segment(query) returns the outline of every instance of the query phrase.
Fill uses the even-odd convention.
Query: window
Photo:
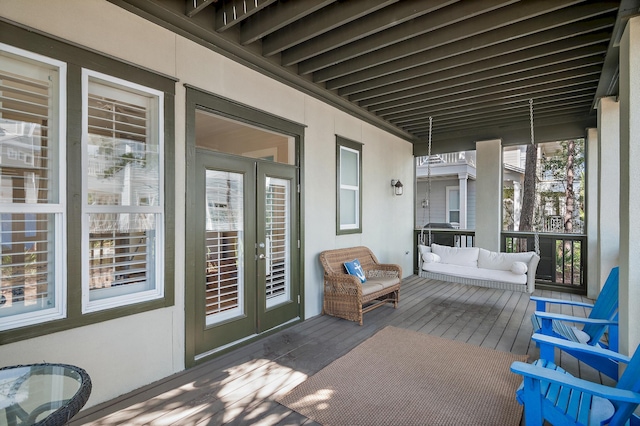
[[[174,181],[173,162],[164,163],[167,152],[173,152],[175,80],[0,21],[0,342],[8,343],[173,305],[174,258],[163,253],[173,252],[174,227],[173,192],[164,190],[164,182]]]
[[[362,160],[362,144],[345,139],[337,136],[336,150],[337,164],[337,234],[362,233],[361,218],[362,192],[361,178]]]
[[[162,94],[157,91],[83,69],[83,166],[84,172],[83,193],[83,254],[88,257],[83,262],[83,308],[85,312],[162,297],[162,281],[163,201],[161,196],[163,153],[162,134],[159,130],[162,116]]]
[[[64,63],[5,45],[0,44],[0,218],[1,225],[0,308],[0,331],[65,317],[65,292],[64,255],[66,251],[64,231],[65,213],[64,184],[64,144],[60,142],[65,140],[65,97],[66,67]]]
[[[447,222],[453,224],[459,224],[460,220],[460,191],[458,186],[452,187],[448,186],[446,189],[446,202],[447,218]]]

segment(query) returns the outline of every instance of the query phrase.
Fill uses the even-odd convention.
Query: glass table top
[[[91,391],[91,382],[87,373],[81,368],[64,364],[33,364],[0,368],[0,425],[60,425],[69,421],[85,405]]]

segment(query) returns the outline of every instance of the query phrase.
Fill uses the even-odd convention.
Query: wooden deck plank
[[[80,412],[71,424],[111,425],[116,424],[139,425],[225,424],[300,425],[317,426],[313,421],[275,402],[277,395],[284,393],[348,352],[386,326],[391,325],[486,347],[537,357],[537,349],[530,339],[531,329],[530,316],[536,309],[527,294],[441,282],[412,276],[403,281],[398,309],[386,305],[364,315],[364,325],[330,316],[315,317],[241,347],[200,365],[113,400]],[[593,381],[600,377],[598,372],[565,356],[560,361]],[[536,295],[583,300],[587,298],[548,291],[536,291]],[[582,309],[572,313],[586,315],[589,311]]]

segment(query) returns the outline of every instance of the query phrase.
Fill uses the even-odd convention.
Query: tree
[[[558,184],[563,184],[565,201],[564,206],[563,218],[564,232],[571,233],[574,229],[574,218],[576,209],[579,208],[579,201],[583,199],[584,183],[584,145],[582,140],[569,140],[560,142],[560,152],[544,160],[541,165],[543,173],[550,174],[553,180]],[[578,175],[581,183],[580,194],[577,195],[575,191],[575,176]]]
[[[536,196],[536,178],[537,156],[537,146],[533,144],[528,144],[526,150],[526,154],[524,180],[523,188],[522,205],[520,216],[520,231],[533,231],[535,198]]]
[[[566,168],[566,177],[565,200],[564,228],[566,233],[571,233],[573,230],[573,215],[575,203],[574,178],[575,143],[574,139],[567,142],[566,151],[567,151]]]
[[[533,231],[535,197],[536,199],[536,179],[537,157],[537,146],[533,144],[528,144],[526,150],[525,169],[524,178],[522,204],[519,231]],[[518,251],[528,251],[526,239],[520,239]]]

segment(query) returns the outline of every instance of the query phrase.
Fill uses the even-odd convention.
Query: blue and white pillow
[[[348,274],[356,276],[360,279],[361,283],[367,282],[366,281],[366,277],[361,265],[357,258],[354,260],[350,262],[345,262],[344,265],[348,273]]]

